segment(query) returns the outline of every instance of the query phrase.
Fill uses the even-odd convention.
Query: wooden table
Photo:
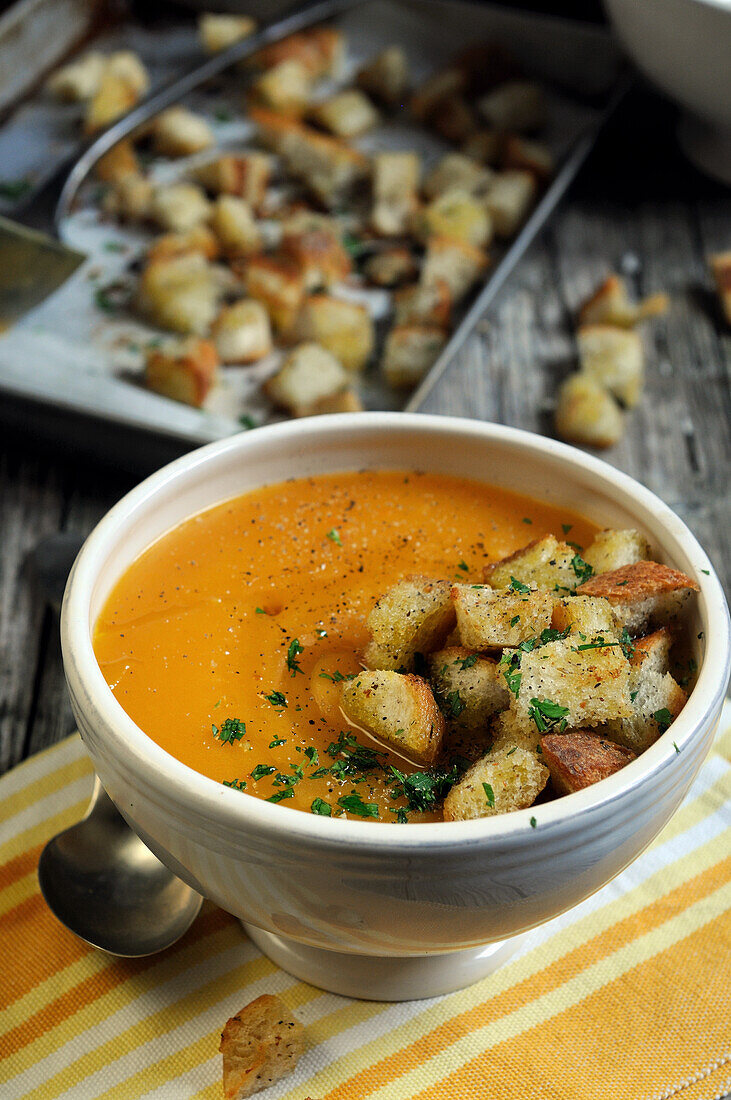
[[[646,394],[641,407],[630,414],[626,438],[604,457],[654,490],[685,519],[707,549],[724,581],[729,579],[729,454],[731,337],[713,297],[705,260],[707,253],[731,247],[731,206],[729,192],[703,179],[683,162],[673,147],[674,113],[643,88],[629,98],[602,140],[566,202],[526,258],[449,373],[431,392],[423,408],[430,412],[458,414],[550,433],[552,400],[561,379],[576,366],[571,320],[576,307],[611,267],[626,271],[638,292],[668,291],[673,302],[668,316],[648,330],[649,364]],[[73,731],[73,723],[63,680],[56,615],[44,602],[28,574],[27,554],[40,538],[60,530],[87,534],[106,511],[138,478],[74,455],[72,442],[62,453],[38,442],[31,426],[5,440],[0,465],[0,772]]]

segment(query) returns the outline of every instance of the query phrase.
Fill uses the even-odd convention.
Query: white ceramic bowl
[[[731,0],[605,0],[605,5],[618,36],[640,70],[664,92],[685,109],[678,136],[688,156],[703,170],[731,185]]]
[[[512,947],[506,940],[578,903],[618,873],[655,837],[681,801],[710,746],[724,695],[729,670],[729,620],[723,593],[704,552],[686,526],[654,495],[613,468],[572,448],[516,430],[464,420],[403,414],[369,413],[342,417],[323,417],[280,424],[203,447],[154,474],[115,506],[89,537],[72,571],[64,602],[61,627],[65,669],[77,724],[102,782],[130,824],[156,854],[190,885],[242,920],[251,936],[277,963],[314,984],[356,996],[397,999],[431,995],[468,984],[495,967]],[[310,815],[240,793],[200,775],[164,752],[127,716],[104,681],[92,649],[91,628],[111,588],[130,563],[154,539],[194,512],[246,490],[290,477],[366,467],[412,469],[469,476],[577,510],[602,525],[640,527],[667,562],[697,578],[701,588],[691,623],[701,675],[673,729],[622,771],[588,790],[502,817],[458,823],[376,824]]]

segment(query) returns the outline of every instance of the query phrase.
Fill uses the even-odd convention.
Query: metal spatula
[[[0,331],[4,330],[60,287],[85,259],[84,255],[69,248],[47,235],[0,216]]]

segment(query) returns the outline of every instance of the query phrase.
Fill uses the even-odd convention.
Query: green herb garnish
[[[288,705],[286,697],[281,691],[273,691],[270,693],[263,696],[272,706],[279,708],[287,708]]]
[[[509,588],[515,592],[526,594],[531,592],[530,587],[511,575]]]
[[[495,804],[495,798],[492,786],[488,782],[483,782],[482,785],[485,795],[487,803],[490,808],[494,808]]]
[[[541,734],[557,727],[561,731],[567,727],[565,716],[569,714],[569,709],[549,700],[540,700],[532,697],[528,711],[529,715]]]
[[[298,639],[294,638],[290,643],[287,651],[286,664],[294,677],[298,672],[304,674],[296,658],[304,651],[304,647],[300,644]]]
[[[265,800],[274,803],[278,803],[285,799],[290,798],[294,796],[293,788],[289,787],[278,791]]]
[[[571,560],[571,565],[575,574],[579,579],[579,583],[585,582],[593,575],[594,571],[592,566],[581,558],[580,554],[576,553]]]
[[[479,654],[471,654],[463,659],[453,662],[460,665],[461,670],[467,670],[475,665],[479,658]]]
[[[219,739],[222,743],[233,743],[242,739],[246,732],[246,723],[238,719],[227,718],[222,724],[220,728],[212,724],[213,735]]]
[[[339,532],[334,527],[326,533],[326,537],[337,545],[342,547],[342,541]]]
[[[365,803],[356,792],[350,795],[342,796],[338,799],[338,805],[348,812],[363,817],[379,817],[379,811],[377,803]]]
[[[242,791],[246,789],[247,785],[246,781],[238,778],[229,781],[225,780],[222,781],[224,785],[230,788]]]
[[[275,766],[259,764],[255,767],[250,774],[251,778],[256,781],[269,775],[273,774],[276,770]]]
[[[317,815],[324,816],[332,816],[332,809],[329,803],[318,797],[314,799],[311,805],[311,812]]]
[[[446,698],[447,713],[449,717],[455,718],[459,716],[465,708],[465,703],[461,698],[458,691],[451,691]]]
[[[672,715],[668,708],[662,708],[653,713],[652,717],[657,723],[660,733],[663,733],[667,730],[674,720]]]

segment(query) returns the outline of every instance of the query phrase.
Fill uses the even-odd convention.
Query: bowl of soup
[[[90,535],[71,573],[61,616],[64,663],[74,714],[100,779],[131,827],[178,876],[240,920],[257,946],[292,974],[338,993],[380,999],[423,997],[462,987],[493,970],[514,948],[521,933],[575,905],[619,873],[660,831],[682,799],[710,746],[725,692],[729,666],[729,620],[722,589],[702,548],[678,517],[647,489],[597,459],[560,444],[512,429],[454,418],[368,413],[307,419],[268,427],[203,447],[155,473],[117,504]],[[375,605],[391,587],[411,577],[445,577],[462,595],[481,594],[485,567],[541,540],[562,539],[581,549],[606,528],[639,531],[668,571],[682,571],[698,589],[684,613],[682,646],[693,679],[671,728],[609,777],[561,798],[550,798],[550,783],[526,809],[463,820],[446,820],[442,801],[412,796],[435,782],[453,784],[470,762],[468,744],[449,761],[414,760],[408,747],[353,724],[343,707],[344,687],[359,688]],[[424,683],[411,666],[389,673]],[[481,783],[486,800],[496,799],[491,783]],[[562,728],[544,707],[544,718],[556,732]],[[409,608],[394,629],[408,627]]]

